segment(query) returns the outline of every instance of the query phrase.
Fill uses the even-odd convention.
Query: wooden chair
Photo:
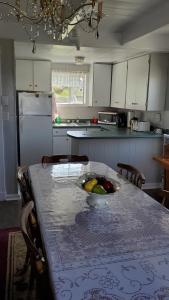
[[[166,199],[167,201],[169,198],[169,191],[165,189],[163,189],[162,192],[162,196],[163,196],[161,204],[164,206],[165,206]]]
[[[23,208],[22,210],[21,217],[21,228],[24,239],[26,243],[27,249],[27,255],[29,255],[29,258],[31,267],[30,284],[29,288],[32,288],[32,286],[36,278],[36,284],[38,281],[38,285],[42,279],[42,281],[44,280],[44,276],[46,276],[46,270],[45,261],[41,251],[36,246],[36,242],[33,236],[32,231],[31,224],[30,220],[34,219],[33,212],[34,205],[33,201],[29,201]]]
[[[52,163],[51,164],[57,163],[74,162],[88,162],[89,160],[87,156],[70,155],[55,155],[51,156],[43,156],[41,161],[43,166],[46,164]]]
[[[145,183],[145,176],[138,170],[134,167],[130,165],[122,163],[118,163],[117,166],[120,170],[119,171],[120,174],[125,176],[126,178],[127,179],[132,183],[141,189],[143,184]]]
[[[31,200],[33,200],[33,195],[30,183],[28,174],[28,170],[26,166],[19,166],[17,170],[17,180],[19,185],[20,191],[22,198],[23,205],[30,201]]]

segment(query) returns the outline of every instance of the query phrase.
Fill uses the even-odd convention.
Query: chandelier
[[[96,32],[96,37],[99,38],[98,27],[99,23],[102,17],[102,0],[18,0],[14,1],[0,1],[2,9],[0,13],[0,19],[5,21],[13,18],[17,20],[22,26],[25,30],[29,37],[31,41],[35,42],[39,36],[45,34],[54,40],[62,40],[67,37],[73,28],[78,24],[84,30],[88,32]]]

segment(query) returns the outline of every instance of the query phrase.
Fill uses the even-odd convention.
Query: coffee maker
[[[120,112],[122,113],[118,113],[117,124],[118,127],[122,128],[126,128],[127,126],[127,113],[125,112]]]

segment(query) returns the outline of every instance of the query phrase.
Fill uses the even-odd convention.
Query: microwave
[[[103,124],[117,125],[119,127],[127,127],[127,114],[122,112],[118,113],[119,112],[98,112],[98,123]]]
[[[114,112],[98,112],[98,123],[104,124],[108,124],[117,125],[118,121],[118,113]]]

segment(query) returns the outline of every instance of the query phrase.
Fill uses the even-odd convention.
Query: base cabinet
[[[58,137],[53,137],[53,155],[70,155],[71,153],[71,139],[69,137],[65,136],[56,136]]]
[[[67,131],[83,131],[88,129],[86,128],[76,128],[78,127],[72,128],[69,127],[65,128],[53,128],[53,155],[66,155],[77,154],[77,144],[75,140],[70,138],[67,134]],[[94,129],[93,127],[91,130]]]
[[[140,170],[144,174],[146,178],[146,182],[143,188],[156,188],[160,186],[161,182],[162,175],[160,167],[153,159],[153,156],[160,155],[162,152],[162,138],[142,138],[130,139],[120,138],[118,139],[87,139],[89,140],[81,139],[72,139],[77,141],[78,145],[77,146],[78,151],[77,154],[80,155],[87,155],[90,161],[95,161],[102,162],[114,169],[117,170],[117,163],[121,162],[133,165]]]

